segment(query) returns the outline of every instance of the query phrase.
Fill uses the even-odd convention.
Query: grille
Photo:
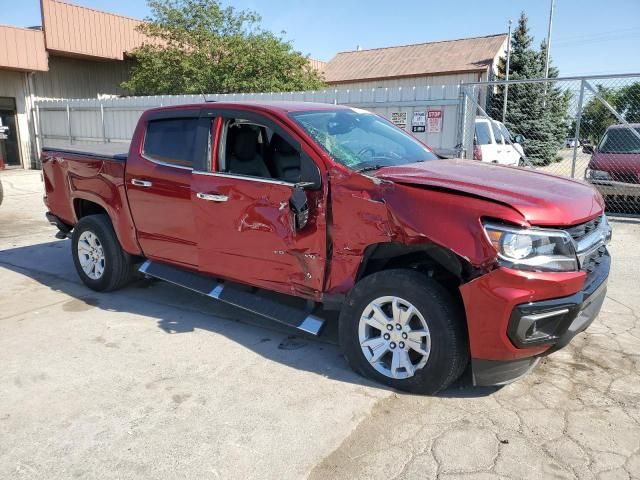
[[[598,266],[602,262],[603,258],[607,253],[606,246],[602,245],[597,249],[587,256],[581,261],[580,269],[589,273],[593,272]]]
[[[579,241],[585,237],[590,233],[598,228],[602,220],[602,217],[598,217],[585,223],[571,227],[565,229],[571,236],[575,241]]]
[[[623,171],[619,172],[610,172],[611,180],[615,181],[627,183],[636,184],[640,183],[640,179],[637,173],[632,171]]]

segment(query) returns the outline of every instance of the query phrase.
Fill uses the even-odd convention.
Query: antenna
[[[203,91],[202,87],[199,87],[200,93],[205,103],[216,103],[216,100],[210,99],[207,98]]]

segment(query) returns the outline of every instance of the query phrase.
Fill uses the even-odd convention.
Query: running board
[[[168,265],[154,262],[147,260],[139,267],[139,272],[147,276],[159,279],[188,289],[253,313],[260,315],[278,323],[293,327],[314,335],[320,335],[325,320],[312,314],[313,306],[302,308],[286,304],[276,299],[277,294],[271,294],[263,289],[256,292],[247,291],[228,282],[224,283],[212,278]]]

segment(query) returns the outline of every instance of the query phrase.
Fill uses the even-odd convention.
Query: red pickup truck
[[[600,194],[587,184],[542,173],[470,161],[438,158],[429,148],[379,116],[357,109],[332,104],[286,103],[211,103],[154,109],[143,113],[126,154],[110,154],[108,145],[82,152],[78,146],[43,150],[42,159],[49,221],[59,227],[58,237],[71,237],[73,259],[81,280],[91,289],[108,292],[124,285],[137,273],[165,280],[318,335],[330,310],[339,310],[339,340],[345,355],[355,371],[398,389],[431,394],[449,386],[470,364],[475,385],[501,385],[524,375],[544,356],[562,347],[594,320],[604,299],[610,263],[606,245],[611,235]]]

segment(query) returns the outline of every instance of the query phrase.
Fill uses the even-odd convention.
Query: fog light
[[[560,309],[541,313],[524,315],[518,319],[515,330],[510,332],[510,336],[516,345],[523,346],[530,344],[536,344],[550,342],[557,338],[556,332],[564,317],[570,311],[568,307]]]

